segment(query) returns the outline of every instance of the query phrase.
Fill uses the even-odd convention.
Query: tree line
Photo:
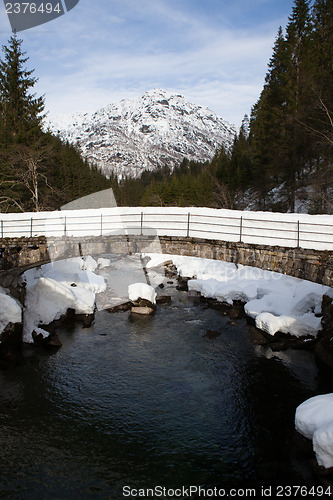
[[[210,163],[200,164],[186,160],[172,172],[166,166],[157,173],[145,173],[139,180],[123,179],[120,183],[113,179],[113,185],[120,204],[155,205],[181,205],[210,206],[235,209],[252,209],[296,212],[302,204],[303,209],[312,213],[333,213],[333,170],[332,166],[333,124],[333,0],[315,0],[312,5],[308,0],[296,0],[285,30],[279,27],[262,92],[249,117],[245,116],[238,134],[230,151],[222,147]]]
[[[14,33],[9,40],[8,45],[3,47],[3,57],[0,61],[0,212],[53,210],[58,209],[64,204],[77,198],[109,187],[110,183],[95,166],[90,166],[82,158],[78,148],[63,142],[49,132],[42,131],[45,103],[44,96],[38,97],[31,92],[37,81],[32,72],[25,67],[28,59],[22,49],[22,42]]]
[[[0,211],[53,210],[74,199],[112,186],[118,205],[203,206],[221,208],[284,211],[294,212],[300,209],[313,213],[333,213],[333,178],[332,157],[333,147],[333,0],[295,0],[287,26],[278,30],[263,89],[258,100],[252,108],[250,117],[245,115],[239,131],[230,150],[221,147],[210,162],[200,163],[185,159],[176,168],[166,165],[157,171],[145,171],[139,179],[127,178],[119,179],[113,173],[108,180],[97,168],[83,160],[78,147],[65,143],[42,128],[45,104],[44,97],[36,97],[32,90],[37,80],[25,66],[28,59],[22,49],[21,42],[15,34],[10,38],[8,46],[3,48],[4,57],[0,62]]]

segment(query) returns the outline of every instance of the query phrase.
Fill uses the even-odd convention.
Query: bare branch
[[[0,196],[0,205],[3,205],[7,203],[11,203],[18,207],[20,211],[21,210],[23,212],[25,211],[23,207],[14,199],[8,196]]]
[[[327,117],[332,130],[331,131],[333,134],[333,119],[332,112],[329,110],[319,94],[313,86],[312,90],[317,97],[318,101],[319,101],[320,107]],[[324,132],[315,128],[314,128],[307,124],[298,120],[297,120],[300,124],[304,126],[310,131],[319,136],[320,136],[326,140],[329,144],[333,144],[333,135],[331,136]],[[324,119],[322,123],[325,123]]]

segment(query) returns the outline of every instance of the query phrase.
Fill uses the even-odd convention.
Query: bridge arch
[[[333,281],[333,215],[284,214],[278,213],[223,210],[205,208],[157,207],[113,207],[105,208],[17,214],[0,214],[0,271],[40,264],[51,260],[89,254],[96,255],[104,253],[128,254],[145,251],[203,257],[256,267],[281,273],[331,286]]]
[[[212,259],[260,268],[331,286],[333,281],[333,253],[326,251],[263,245],[203,239],[191,237],[161,236],[157,238],[153,235],[108,235],[104,236],[47,238],[43,237],[0,239],[0,268],[4,274],[12,269],[26,268],[39,265],[54,260],[84,255],[115,254],[131,254],[144,252],[183,255]]]

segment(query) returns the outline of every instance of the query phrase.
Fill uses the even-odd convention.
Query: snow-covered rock
[[[254,299],[245,305],[245,311],[247,315],[255,319],[255,323],[258,328],[273,336],[278,331],[291,334],[298,337],[307,335],[316,336],[317,333],[321,326],[321,318],[315,316],[315,313],[320,312],[322,297],[329,288],[318,284],[281,275],[281,279],[274,281],[273,287],[271,286],[265,289],[258,290],[259,298]]]
[[[312,439],[313,445],[313,449],[316,455],[317,463],[321,466],[328,468],[333,467],[333,393],[313,397],[307,400],[297,407],[295,415],[295,427],[298,432],[308,439]]]
[[[98,258],[97,260],[97,264],[99,269],[109,267],[111,264],[111,260],[107,258]]]
[[[255,320],[256,327],[272,335],[279,331],[299,337],[316,336],[321,327],[321,318],[315,315],[321,310],[322,296],[329,291],[329,287],[274,272],[261,270],[257,268],[201,258],[172,255],[166,255],[146,254],[151,259],[145,266],[149,269],[171,260],[177,268],[179,275],[185,277],[196,277],[188,281],[188,289],[199,292],[206,298],[212,298],[230,304],[237,299],[245,303],[244,309],[247,315]]]
[[[97,269],[98,265],[98,264],[95,259],[94,259],[89,255],[83,258],[84,263],[83,266],[84,271],[85,270],[94,271]]]
[[[315,432],[318,429],[322,426],[333,422],[333,394],[330,393],[313,397],[307,400],[297,407],[295,417],[295,427],[298,432],[308,439],[312,439]]]
[[[6,293],[5,290],[0,287],[0,334],[4,330],[9,323],[20,323],[22,320],[22,308],[20,304],[13,298]]]
[[[333,419],[330,423],[323,425],[317,429],[314,433],[313,438],[313,449],[316,455],[318,465],[322,466],[327,469],[333,467]]]
[[[128,286],[128,294],[130,301],[135,302],[139,300],[140,298],[149,301],[150,303],[155,304],[156,302],[156,295],[157,295],[154,288],[149,285],[145,283],[135,283]]]
[[[136,178],[145,170],[153,170],[159,166],[179,164],[185,156],[191,160],[203,161],[210,160],[221,145],[231,148],[237,129],[208,109],[188,102],[184,97],[161,89],[154,89],[137,98],[125,100],[108,106],[93,113],[59,117],[46,124],[52,132],[74,144],[78,142],[86,159],[95,163],[108,175],[112,171],[121,176],[128,175]]]
[[[95,307],[95,294],[106,291],[106,284],[103,277],[95,274],[89,269],[97,269],[97,263],[92,257],[78,258],[56,261],[25,272],[22,279],[26,282],[26,298],[23,337],[25,342],[33,342],[32,331],[45,336],[49,335],[39,326],[48,324],[64,315],[69,308],[74,310],[76,314],[88,315],[93,314]]]

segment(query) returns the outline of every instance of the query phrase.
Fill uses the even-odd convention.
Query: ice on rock
[[[154,288],[149,285],[145,283],[135,283],[128,286],[128,294],[130,301],[134,302],[138,300],[139,298],[144,299],[154,304],[156,303],[156,295],[157,295]]]
[[[240,283],[236,283],[230,282],[223,286],[219,286],[217,292],[216,290],[215,296],[218,301],[225,302],[231,304],[235,301],[247,302],[256,296],[257,290],[256,285],[248,284],[247,286],[246,284],[242,286]]]
[[[23,337],[25,342],[32,342],[32,332],[41,324],[48,324],[54,320],[59,318],[66,313],[67,309],[73,306],[74,300],[74,293],[64,285],[50,278],[39,278],[34,287],[29,289],[27,293],[26,298],[24,321],[24,335]]]
[[[251,284],[242,287],[239,283],[225,281],[221,282],[213,278],[206,279],[188,280],[188,290],[200,292],[203,297],[210,298],[215,298],[216,300],[230,304],[237,300],[245,302],[256,296],[256,287]]]
[[[218,280],[211,278],[210,278],[203,280],[199,279],[191,280],[188,281],[188,290],[200,292],[203,297],[211,298],[215,298],[215,295],[217,291],[219,284]]]
[[[277,288],[278,292],[272,292],[262,289],[258,290],[259,297],[247,303],[244,308],[247,315],[255,319],[256,327],[272,335],[279,331],[297,336],[315,336],[320,328],[322,320],[313,314],[321,308],[321,304],[322,296],[327,288],[317,284],[304,281],[299,282],[295,279],[293,290],[289,285],[287,289],[284,283],[279,283]]]

